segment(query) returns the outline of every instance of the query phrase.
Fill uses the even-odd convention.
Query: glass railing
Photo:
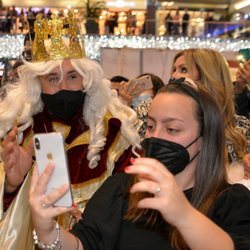
[[[163,49],[179,50],[187,48],[213,48],[220,51],[237,51],[242,48],[250,48],[250,21],[226,22],[207,22],[201,21],[197,23],[189,22],[186,28],[180,24],[172,22],[170,30],[167,23],[154,20],[146,20],[142,26],[138,27],[126,27],[122,24],[118,23],[118,26],[114,28],[114,32],[111,34],[108,29],[104,29],[100,24],[98,19],[91,18],[87,20],[89,21],[83,20],[81,26],[87,57],[94,59],[99,60],[101,56],[101,52],[102,48],[124,48],[147,49]],[[0,60],[20,57],[22,55],[24,47],[24,40],[27,30],[22,33],[18,30],[15,32],[0,34]]]
[[[105,22],[93,18],[89,18],[84,21],[84,34],[115,35],[142,35],[165,36],[177,36],[200,37],[213,37],[246,38],[250,38],[250,20],[224,22],[220,21],[213,21],[207,22],[201,18],[197,18],[188,22],[182,22],[178,23],[174,22],[165,22],[165,20],[148,19],[142,22],[137,20],[130,20],[125,22],[121,22],[115,27],[110,28],[105,26]],[[132,23],[139,23],[135,26],[128,25]]]
[[[207,22],[202,18],[198,18],[192,19],[188,22],[166,22],[165,20],[147,19],[145,21],[131,18],[116,22],[108,22],[102,19],[96,18],[86,18],[79,21],[83,34],[92,35],[92,34],[103,35],[142,35],[165,36],[177,36],[200,37],[211,37],[248,38],[250,37],[250,20],[234,21],[211,21]],[[21,25],[18,19],[12,20],[0,17],[0,34],[13,34],[28,33],[28,27],[33,25],[35,18],[29,19]]]

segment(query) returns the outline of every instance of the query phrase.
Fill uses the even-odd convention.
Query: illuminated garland
[[[101,36],[85,35],[84,37],[86,54],[90,59],[100,60],[101,48],[125,48],[146,49],[148,48],[161,49],[180,50],[190,48],[211,48],[220,51],[237,51],[243,48],[250,48],[250,39],[216,38],[206,38],[194,37],[190,38],[186,37],[175,37],[163,36],[159,37],[153,36],[117,36],[105,35]],[[22,54],[23,48],[24,35],[2,35],[0,38],[0,57],[2,60],[19,58]]]
[[[22,53],[23,49],[24,37],[24,35],[4,35],[0,36],[0,58],[1,60],[5,60],[19,58]]]

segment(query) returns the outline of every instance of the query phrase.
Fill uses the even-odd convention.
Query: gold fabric
[[[112,173],[114,169],[115,163],[126,149],[130,146],[129,145],[126,140],[124,140],[120,133],[119,133],[111,146],[108,151],[106,166],[108,170],[98,178],[94,178],[88,181],[82,183],[71,185],[73,196],[74,202],[78,204],[78,209],[83,212],[88,201],[96,191],[103,183]],[[70,213],[66,213],[58,217],[57,221],[61,225],[66,229],[70,230],[76,221]],[[65,146],[67,150],[75,146],[81,145],[88,144],[89,140],[90,133],[89,129],[79,136],[70,144]],[[105,136],[107,135],[108,129],[108,120],[113,117],[109,113],[104,117],[105,131]]]
[[[31,171],[27,176],[17,195],[4,215],[3,210],[3,205],[4,185],[5,175],[3,165],[1,162],[0,167],[0,240],[0,250],[33,250],[34,248],[32,234],[31,215],[28,200],[29,187]],[[107,166],[107,171],[101,176],[83,183],[76,184],[71,186],[74,199],[74,202],[78,204],[79,209],[83,211],[88,201],[94,193],[110,175],[112,175],[115,163],[121,155],[129,146],[126,140],[119,133],[108,151],[106,166]],[[89,131],[86,131],[79,136],[69,145],[65,145],[67,150],[75,146],[89,143]],[[70,214],[65,214],[58,217],[58,222],[66,229],[70,229],[76,221]],[[104,118],[105,130],[105,135],[107,135],[108,127],[108,122],[112,115],[108,114]],[[54,124],[56,129],[67,134],[68,130],[64,128],[60,128],[59,124]]]
[[[4,187],[5,175],[3,165],[1,162],[0,167],[0,196],[1,200],[0,207],[0,250],[30,250],[34,249],[32,235],[31,214],[28,201],[28,197],[30,182],[30,174],[27,175],[26,178],[17,195],[6,212],[7,213],[3,213],[3,203]]]

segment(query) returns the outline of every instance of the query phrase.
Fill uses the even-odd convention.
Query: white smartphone
[[[132,80],[133,87],[135,84],[135,89],[133,91],[133,95],[135,95],[139,94],[144,91],[150,89],[154,88],[153,87],[153,85],[151,77],[148,75],[144,75],[146,76],[143,76],[139,78]]]
[[[64,139],[61,133],[51,132],[53,133],[45,133],[35,134],[33,137],[33,143],[35,151],[36,160],[38,168],[39,174],[41,174],[49,162],[53,162],[55,166],[54,171],[48,184],[46,193],[49,193],[67,183],[70,187],[70,180],[68,167],[68,163],[64,146]],[[70,188],[67,193],[58,200],[52,205],[57,206],[71,207],[73,203],[73,198],[71,188]]]

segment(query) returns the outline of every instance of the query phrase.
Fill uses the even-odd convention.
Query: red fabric
[[[17,190],[12,193],[4,193],[3,201],[4,203],[4,212],[7,210],[11,203],[13,201],[16,196],[18,192],[20,187],[18,188],[17,189]]]
[[[68,150],[67,154],[68,158],[70,175],[72,184],[76,184],[81,183],[100,176],[107,170],[106,166],[107,154],[108,150],[113,143],[117,136],[120,131],[121,123],[117,118],[111,118],[108,123],[109,127],[105,147],[101,150],[100,154],[101,158],[98,163],[97,167],[91,170],[88,166],[87,154],[88,150],[88,144],[76,146]],[[44,110],[44,111],[34,116],[34,125],[33,127],[34,133],[47,133],[53,131],[52,126],[52,122],[55,121],[60,122],[51,116],[48,111]],[[69,135],[65,140],[68,144],[72,142],[75,138],[88,129],[88,128],[84,123],[82,117],[82,110],[80,110],[78,114],[72,119],[69,125],[71,124],[71,129]],[[130,164],[130,159],[132,156],[132,152],[130,148],[125,151],[118,160],[115,165],[114,173],[123,171],[124,168]],[[13,193],[4,195],[4,209],[6,210],[9,206],[17,194],[19,189]],[[24,133],[24,138],[30,133],[31,128],[28,128]]]
[[[98,163],[97,167],[91,170],[88,166],[87,154],[88,150],[88,144],[76,146],[68,150],[67,154],[68,158],[70,175],[72,184],[76,184],[81,183],[100,176],[106,171],[107,152],[113,143],[117,136],[120,131],[121,123],[117,118],[111,118],[108,124],[109,126],[106,143],[103,149],[100,153],[101,158]],[[34,124],[33,129],[35,133],[52,132],[52,122],[55,121],[46,110],[39,114],[34,117]],[[68,144],[72,142],[75,138],[88,129],[88,128],[84,123],[81,117],[82,112],[78,112],[80,113],[71,121],[71,130],[68,137],[65,140]],[[121,172],[124,168],[129,165],[129,161],[132,154],[131,150],[127,149],[123,154],[117,162],[115,168],[114,172]]]
[[[239,62],[236,60],[227,60],[228,63],[230,68],[238,68],[239,66]]]

